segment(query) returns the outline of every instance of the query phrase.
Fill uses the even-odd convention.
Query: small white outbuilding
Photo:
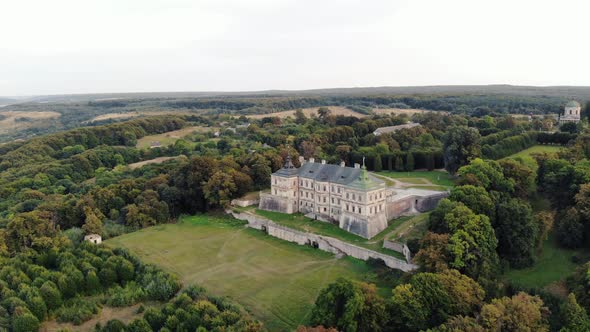
[[[102,241],[102,239],[100,235],[96,234],[89,234],[84,237],[84,241],[86,241],[90,242],[94,244],[100,244]]]

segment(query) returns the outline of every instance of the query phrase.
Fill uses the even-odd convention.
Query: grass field
[[[344,230],[335,225],[325,222],[314,220],[306,217],[299,213],[295,214],[287,214],[256,209],[256,214],[260,215],[282,225],[301,231],[313,233],[320,235],[328,236],[369,249],[399,258],[404,259],[403,255],[399,253],[382,247],[385,235],[392,231],[395,226],[391,225],[369,240]]]
[[[436,112],[438,111],[433,111],[418,109],[409,109],[389,108],[373,108],[373,113],[381,115],[386,115],[393,114],[397,115],[402,114],[406,114],[410,116],[417,113],[432,112]],[[443,113],[447,113],[445,112],[440,112]]]
[[[553,152],[557,152],[563,148],[562,146],[540,145],[536,145],[532,147],[521,151],[512,155],[511,155],[506,158],[528,157],[535,153],[542,153],[546,152],[549,153]]]
[[[367,117],[366,115],[353,111],[345,107],[337,106],[327,106],[331,110],[331,114],[334,115],[353,116],[359,118]],[[248,118],[257,119],[268,117],[276,117],[283,118],[290,117],[294,118],[296,110],[290,110],[286,111],[265,114],[247,115]],[[306,108],[302,109],[303,113],[308,117],[312,115],[318,116],[317,111],[320,107],[314,107],[312,108]]]
[[[106,245],[126,247],[149,263],[153,263],[178,275],[185,285],[195,283],[203,286],[214,295],[231,297],[250,310],[253,315],[262,320],[270,331],[292,331],[300,324],[307,323],[312,306],[320,290],[339,277],[346,277],[358,280],[374,281],[375,276],[364,262],[350,258],[336,259],[334,255],[308,247],[300,246],[268,236],[262,232],[244,227],[242,223],[226,217],[200,216],[182,217],[178,224],[167,224],[144,229],[105,241]],[[379,284],[381,293],[389,295],[391,285]]]
[[[429,185],[435,185],[439,186],[450,187],[454,185],[453,178],[449,173],[442,171],[423,171],[403,172],[385,171],[377,172],[377,174],[385,176],[404,182],[412,184]],[[417,189],[421,187],[416,186]]]
[[[32,112],[34,111],[2,111],[0,114],[0,134],[17,131],[29,128],[38,127],[43,127],[48,125],[52,119],[57,119],[62,115],[56,112],[50,111]]]
[[[508,271],[505,275],[506,278],[515,284],[522,286],[533,288],[542,288],[564,279],[572,273],[578,265],[570,259],[575,255],[585,255],[584,251],[563,249],[558,247],[553,237],[549,237],[545,242],[543,252],[533,267],[518,270],[514,269]]]
[[[166,146],[174,144],[177,140],[195,132],[205,132],[214,130],[213,128],[207,127],[197,126],[193,126],[177,130],[155,135],[151,135],[140,138],[137,142],[136,147],[140,149],[149,148],[152,142],[160,142],[161,146]]]

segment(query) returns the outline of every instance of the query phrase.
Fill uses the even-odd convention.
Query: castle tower
[[[565,105],[563,114],[561,116],[560,114],[559,123],[560,124],[572,122],[576,123],[580,121],[581,115],[581,105],[576,101],[570,101]]]

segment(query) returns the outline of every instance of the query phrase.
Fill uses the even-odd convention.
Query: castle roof
[[[577,102],[577,101],[571,100],[573,101],[569,101],[565,106],[566,107],[581,107],[580,103]]]
[[[294,166],[291,160],[291,156],[289,154],[286,158],[284,166],[276,172],[273,174],[278,175],[284,177],[291,177],[296,176],[299,174],[299,170]]]
[[[316,181],[335,183],[350,186],[360,190],[370,190],[386,186],[384,182],[368,174],[365,168],[344,167],[337,165],[319,163],[307,162],[298,169],[296,168],[288,168],[284,167],[273,174],[286,177],[297,176],[303,178],[312,179]]]

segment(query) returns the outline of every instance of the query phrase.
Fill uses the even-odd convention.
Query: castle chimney
[[[358,163],[354,163],[354,168],[358,169],[359,167],[360,169],[360,164]]]
[[[298,160],[299,160],[300,165],[303,165],[305,162],[305,158],[303,156],[299,156]]]
[[[314,161],[316,160],[312,157],[313,158],[309,158],[309,162],[312,163],[316,162]]]
[[[341,160],[340,167],[345,167],[345,163],[346,162],[342,161]]]
[[[326,164],[326,160],[322,159],[321,162],[322,164]]]

